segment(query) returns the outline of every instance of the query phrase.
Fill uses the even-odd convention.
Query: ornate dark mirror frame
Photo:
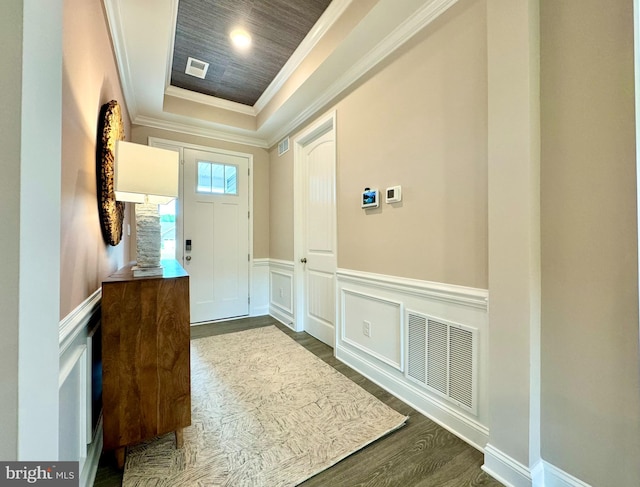
[[[114,189],[114,177],[115,147],[116,141],[125,139],[120,106],[117,101],[113,100],[101,106],[96,156],[97,170],[97,185],[99,214],[102,233],[105,242],[112,246],[118,245],[122,238],[122,232],[125,203],[116,201]]]

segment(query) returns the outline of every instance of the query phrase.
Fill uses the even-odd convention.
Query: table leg
[[[183,428],[180,428],[175,431],[176,447],[177,448],[182,448],[184,444]]]
[[[120,447],[115,450],[115,454],[117,466],[119,469],[123,469],[124,465],[125,457],[125,447]]]

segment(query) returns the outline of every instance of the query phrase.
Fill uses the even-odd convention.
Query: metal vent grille
[[[423,384],[426,384],[426,318],[422,316],[414,314],[409,314],[408,323],[408,355],[407,372],[408,376]]]
[[[449,396],[453,399],[463,404],[469,408],[473,408],[473,370],[474,366],[473,361],[473,333],[467,330],[453,327],[449,327]]]
[[[185,72],[187,74],[198,78],[205,79],[206,75],[209,65],[210,64],[188,56]]]
[[[289,137],[287,137],[281,141],[278,145],[278,155],[280,156],[287,152],[289,149]]]
[[[446,395],[447,393],[447,374],[448,362],[447,358],[448,326],[444,324],[430,319],[427,326],[428,330],[427,337],[427,368],[428,372],[427,381],[428,386]]]
[[[477,340],[477,330],[472,328],[408,311],[407,377],[453,402],[462,408],[476,414]]]

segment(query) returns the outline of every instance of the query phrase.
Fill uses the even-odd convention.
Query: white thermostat
[[[362,193],[361,206],[363,208],[375,208],[379,206],[379,202],[378,191],[377,189],[365,188]]]
[[[386,189],[386,203],[393,203],[400,202],[402,199],[401,190],[401,186],[397,185],[399,186],[396,186],[390,187]]]

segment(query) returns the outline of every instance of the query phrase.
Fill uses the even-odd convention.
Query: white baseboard
[[[491,445],[487,444],[484,450],[484,465],[480,468],[488,474],[508,487],[533,487],[533,482],[532,475],[530,469]]]
[[[491,445],[487,445],[484,452],[485,456],[485,462],[481,469],[507,487],[591,487],[591,485],[567,473],[555,466],[541,459],[531,470],[522,464]]]
[[[293,317],[287,313],[283,312],[276,307],[271,306],[269,310],[269,315],[281,323],[295,331],[295,326]]]
[[[589,484],[571,475],[548,462],[542,461],[541,464],[543,472],[543,484],[534,483],[535,487],[539,485],[545,487],[591,487]]]
[[[361,374],[435,422],[475,448],[481,451],[488,438],[488,431],[486,427],[460,414],[452,408],[445,404],[429,397],[410,383],[401,381],[384,370],[361,358],[357,355],[343,348],[335,348],[335,354],[336,358]]]
[[[94,438],[87,451],[87,457],[82,471],[80,475],[80,487],[90,487],[94,484],[96,476],[103,445],[103,430],[102,417],[100,417]]]

